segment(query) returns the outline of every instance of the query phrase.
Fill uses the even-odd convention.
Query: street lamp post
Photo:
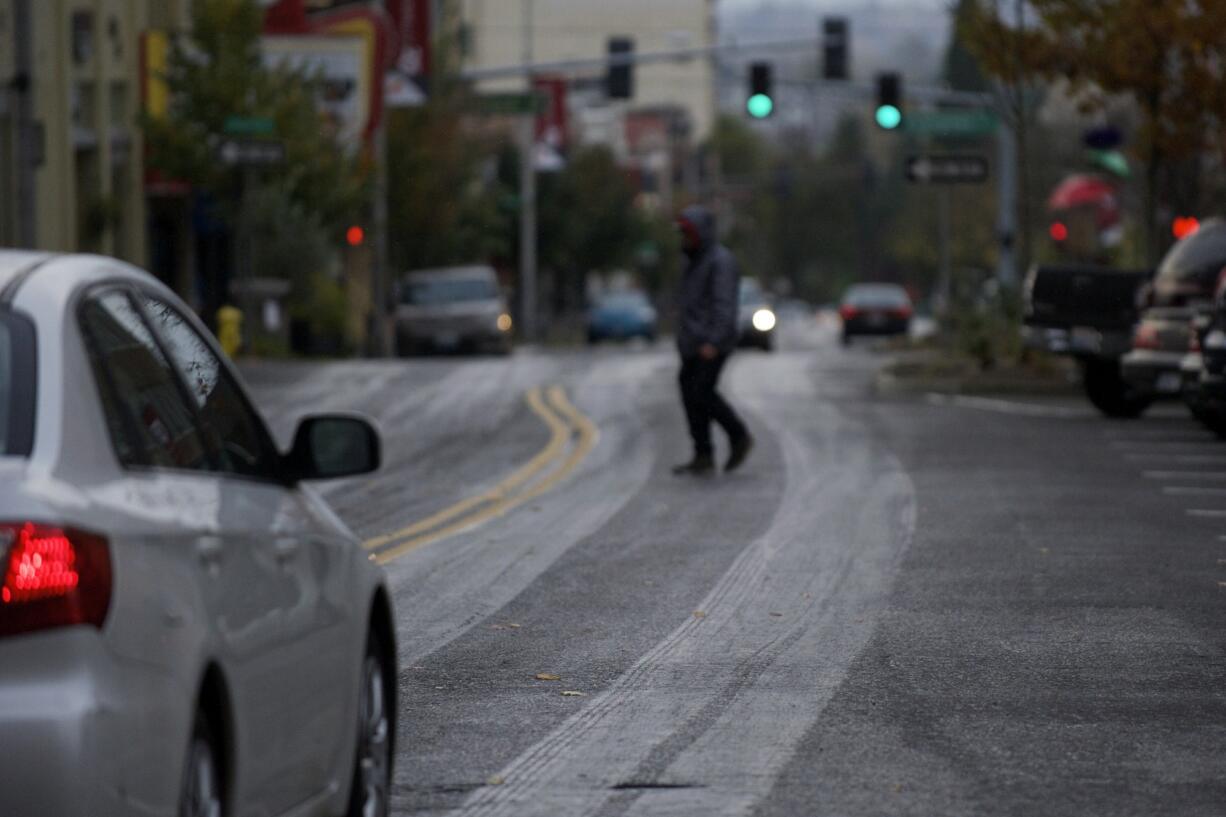
[[[529,106],[529,111],[521,115],[520,128],[521,189],[520,214],[520,258],[519,271],[521,336],[528,340],[534,340],[536,332],[537,287],[537,190],[535,168],[535,106]],[[533,62],[533,22],[534,0],[523,0],[523,56],[524,74],[529,98],[535,92],[533,74],[530,68]]]

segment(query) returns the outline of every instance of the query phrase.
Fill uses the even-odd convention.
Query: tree
[[[1226,10],[1220,2],[1155,2],[1151,0],[1030,0],[1034,20],[1020,17],[1007,21],[996,0],[977,0],[964,28],[967,40],[986,69],[1006,83],[1037,78],[1068,78],[1088,109],[1102,108],[1108,95],[1125,95],[1135,103],[1142,120],[1138,141],[1146,169],[1145,216],[1150,260],[1156,261],[1162,245],[1158,217],[1164,176],[1181,160],[1199,160],[1220,125],[1226,86],[1220,67],[1226,63],[1226,44],[1219,35],[1226,23]]]
[[[582,304],[587,275],[592,272],[632,268],[637,262],[639,252],[653,237],[648,217],[635,205],[636,190],[608,147],[590,146],[573,151],[565,169],[556,175],[543,177],[540,192],[540,247],[542,267],[552,271],[554,278],[554,313],[558,314]]]
[[[270,230],[291,235],[308,222],[331,238],[330,246],[337,246],[342,232],[366,204],[369,166],[361,157],[343,149],[321,124],[315,79],[301,72],[266,67],[261,56],[262,8],[253,0],[197,0],[192,7],[190,34],[174,42],[165,77],[171,101],[165,118],[145,118],[150,166],[169,177],[190,184],[194,191],[217,203],[233,239],[241,233],[253,238],[277,239],[265,233]],[[219,161],[214,153],[226,133],[226,121],[232,117],[267,118],[273,121],[272,137],[285,144],[286,164],[271,170],[242,172]],[[244,217],[256,208],[242,206],[243,191],[259,199],[261,189],[272,187],[288,211],[301,215],[292,224]],[[321,259],[306,240],[299,255],[280,268],[261,268],[261,274],[290,276],[304,267],[318,269]]]

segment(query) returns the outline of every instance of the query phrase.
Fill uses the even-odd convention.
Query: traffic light
[[[358,247],[365,243],[366,233],[364,228],[358,225],[353,225],[348,228],[346,232],[346,243],[351,247]]]
[[[903,120],[902,97],[902,81],[899,74],[891,72],[877,75],[877,105],[875,117],[877,123],[883,130],[897,130],[901,125]]]
[[[634,52],[634,39],[627,37],[611,37],[608,41],[608,54],[610,58],[606,80],[607,98],[612,99],[632,99],[634,95],[634,83],[633,64],[630,60]]]
[[[849,80],[849,41],[848,22],[846,18],[832,18],[823,20],[823,75],[826,80]]]
[[[774,103],[772,89],[772,66],[767,63],[759,62],[751,64],[749,81],[750,91],[746,106],[751,118],[762,119],[769,117],[774,109]]]

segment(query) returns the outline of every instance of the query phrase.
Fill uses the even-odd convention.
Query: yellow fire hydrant
[[[236,357],[242,346],[242,333],[243,313],[236,307],[229,305],[224,305],[217,311],[218,340],[225,354],[232,359]]]

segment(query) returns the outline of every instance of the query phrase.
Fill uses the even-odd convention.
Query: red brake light
[[[0,637],[55,627],[89,624],[101,628],[108,611],[112,586],[109,549],[105,539],[85,532],[29,523],[17,524],[0,524],[0,552],[3,556],[3,583],[0,587]]]
[[[839,312],[841,318],[846,321],[855,317],[857,313],[857,308],[849,304],[845,304],[840,307]]]
[[[1161,346],[1159,334],[1156,328],[1151,324],[1142,323],[1134,332],[1133,343],[1133,349],[1159,349]]]
[[[1053,240],[1057,242],[1062,242],[1068,239],[1069,235],[1069,230],[1067,226],[1061,222],[1055,222],[1050,226],[1049,233]]]

